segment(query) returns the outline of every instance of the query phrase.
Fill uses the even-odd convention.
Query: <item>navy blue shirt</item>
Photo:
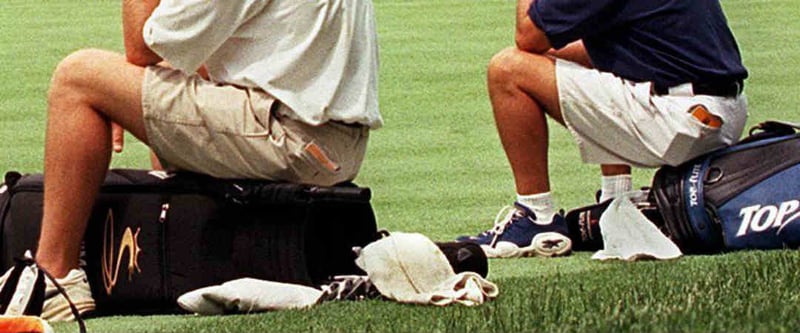
[[[747,78],[747,72],[742,63],[738,47],[720,5],[719,0],[534,0],[528,13],[534,23],[543,30],[554,48],[558,49],[574,41],[582,39],[595,68],[637,82],[652,82],[663,87],[669,87],[688,82],[701,83],[722,83]]]

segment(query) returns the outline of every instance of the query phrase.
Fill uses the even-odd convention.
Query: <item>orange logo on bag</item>
[[[141,228],[137,228],[135,234],[130,227],[126,227],[119,245],[119,250],[115,258],[114,247],[115,243],[114,238],[114,219],[113,212],[110,208],[104,226],[102,259],[103,281],[107,295],[111,295],[113,289],[116,285],[120,268],[124,253],[128,251],[128,278],[130,281],[135,270],[141,274],[141,270],[138,265],[138,257],[141,251],[138,242],[138,236]]]

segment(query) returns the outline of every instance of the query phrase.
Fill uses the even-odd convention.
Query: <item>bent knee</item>
[[[523,78],[528,80],[544,73],[540,70],[548,63],[552,64],[553,60],[544,55],[536,54],[520,50],[515,47],[508,47],[495,54],[491,59],[488,65],[487,76],[490,83],[510,83],[515,81],[515,79]]]
[[[96,78],[100,74],[98,64],[114,55],[113,52],[96,49],[83,49],[72,53],[60,61],[54,70],[51,82],[51,87],[60,87],[79,84],[83,80],[88,80],[92,78]]]
[[[48,94],[48,98],[51,103],[55,100],[62,100],[80,98],[84,98],[92,87],[93,82],[104,75],[109,75],[101,70],[103,62],[111,61],[116,54],[112,52],[96,49],[83,49],[72,53],[60,61],[56,67],[52,75]]]
[[[532,59],[533,57],[537,57],[538,55],[533,54],[522,51],[515,47],[510,47],[502,50],[493,56],[489,63],[487,71],[487,76],[489,81],[508,83],[521,76],[531,72],[530,67],[536,65]]]
[[[514,47],[510,47],[505,49],[504,49],[497,53],[490,59],[487,70],[487,75],[490,81],[499,79],[504,81],[509,76],[513,76],[516,68],[519,64],[520,55],[518,54],[519,50]]]

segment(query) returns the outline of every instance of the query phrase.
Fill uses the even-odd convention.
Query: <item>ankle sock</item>
[[[517,202],[527,207],[536,215],[536,219],[535,223],[543,225],[551,224],[554,214],[554,203],[550,192],[544,192],[546,193],[541,193],[526,195],[517,194]]]
[[[632,178],[630,174],[621,174],[623,175],[605,176],[601,176],[601,195],[599,202],[614,198],[618,195],[622,193],[628,192],[632,190]]]

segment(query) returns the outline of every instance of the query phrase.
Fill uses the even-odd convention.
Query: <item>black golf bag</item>
[[[333,275],[364,274],[355,264],[354,246],[364,246],[378,237],[375,219],[370,203],[371,190],[350,184],[328,187],[240,180],[221,180],[195,174],[168,174],[139,170],[112,170],[105,180],[89,221],[83,244],[83,259],[99,314],[132,313],[158,313],[179,311],[175,299],[185,292],[243,277],[315,286]],[[3,272],[14,264],[13,258],[22,256],[26,249],[35,250],[40,230],[43,181],[41,174],[25,175],[9,172],[0,191],[0,250],[0,268]]]

